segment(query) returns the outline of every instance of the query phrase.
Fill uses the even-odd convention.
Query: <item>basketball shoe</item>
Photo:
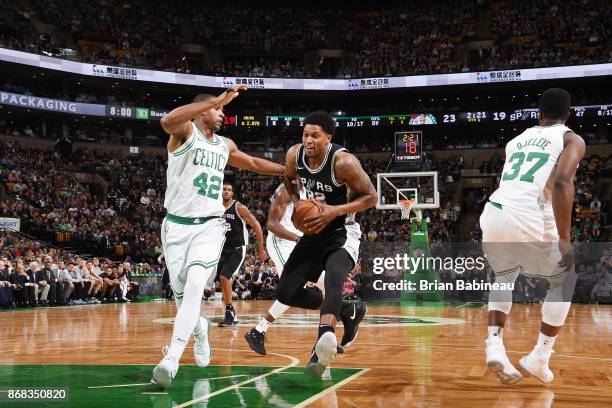
[[[340,314],[340,318],[344,327],[344,333],[340,345],[343,353],[345,349],[351,346],[357,338],[359,327],[359,325],[367,313],[367,305],[362,303],[359,304],[353,303],[352,304],[347,302],[343,306]]]
[[[200,332],[194,332],[194,354],[196,365],[200,367],[207,367],[210,363],[212,355],[212,350],[209,343],[208,335],[210,327],[210,323],[209,320],[203,317],[200,317],[200,325],[202,328]]]
[[[550,383],[555,378],[548,364],[551,356],[554,351],[552,350],[545,350],[542,348],[536,346],[529,355],[526,356],[519,360],[519,366],[524,370],[537,378],[544,383]]]
[[[511,385],[516,383],[523,379],[523,377],[519,371],[514,367],[508,358],[502,341],[500,337],[493,337],[486,340],[486,359],[488,368],[493,371],[502,384]]]
[[[219,327],[233,326],[237,324],[238,324],[239,320],[236,317],[236,315],[234,309],[232,305],[229,305],[229,307],[226,307],[225,316],[223,321],[218,324]]]
[[[312,352],[310,360],[306,368],[307,373],[312,376],[321,378],[326,369],[334,358],[336,357],[337,351],[337,341],[335,333],[332,331],[327,331],[318,340]]]
[[[244,336],[245,339],[253,351],[261,355],[266,355],[265,342],[265,332],[260,332],[255,328],[250,329]]]
[[[175,358],[167,356],[168,350],[168,346],[166,346],[161,350],[164,354],[164,358],[160,362],[153,370],[153,377],[150,382],[157,385],[165,389],[171,384],[177,373],[179,366],[178,362]]]

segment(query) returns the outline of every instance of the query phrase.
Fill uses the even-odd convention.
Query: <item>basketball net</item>
[[[422,218],[422,213],[420,209],[411,210],[413,205],[415,204],[415,200],[406,199],[404,200],[399,200],[399,203],[401,211],[401,219],[410,220],[410,215],[411,211],[415,212],[415,217],[417,222],[421,222]]]

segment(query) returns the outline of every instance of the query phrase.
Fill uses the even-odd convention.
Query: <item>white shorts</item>
[[[496,275],[517,274],[521,271],[528,276],[544,277],[548,279],[561,277],[566,274],[558,264],[561,258],[558,246],[558,236],[555,225],[543,216],[540,222],[526,222],[530,218],[506,208],[500,209],[487,202],[480,219],[480,225],[482,232],[483,249],[489,263]]]
[[[181,298],[183,293],[187,275],[189,268],[196,265],[204,267],[206,271],[202,277],[203,281],[208,281],[210,275],[215,273],[216,269],[225,240],[225,222],[223,218],[213,218],[200,225],[186,225],[164,220],[161,227],[161,235],[163,250],[172,288],[176,297]]]
[[[361,241],[361,237],[362,233],[361,231],[360,224],[355,222],[350,224],[345,224],[346,236],[346,241],[343,246],[347,251],[356,264],[358,263],[359,253],[359,249]]]
[[[281,276],[286,262],[297,243],[296,242],[280,238],[275,235],[269,232],[266,239],[266,247],[268,254],[276,267],[277,272],[279,276]]]

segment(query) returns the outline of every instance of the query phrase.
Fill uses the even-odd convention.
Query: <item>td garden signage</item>
[[[496,82],[523,81],[565,78],[576,78],[612,75],[612,63],[539,68],[482,72],[466,72],[447,74],[378,77],[342,79],[278,78],[244,77],[231,77],[200,75],[125,67],[119,67],[84,63],[4,48],[0,48],[0,61],[37,67],[81,75],[97,76],[140,81],[215,88],[226,88],[233,85],[245,84],[254,88],[296,90],[344,91],[391,88],[405,88],[472,84]]]

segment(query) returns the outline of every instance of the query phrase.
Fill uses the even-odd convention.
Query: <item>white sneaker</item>
[[[554,350],[546,351],[539,347],[535,347],[530,354],[520,359],[519,363],[520,367],[544,383],[548,383],[553,382],[554,376],[548,365],[549,360]]]
[[[167,356],[168,348],[166,345],[162,350],[164,354],[164,358],[160,362],[153,370],[153,378],[151,379],[151,383],[158,385],[165,389],[171,384],[177,373],[179,366],[178,362],[173,358]]]
[[[194,332],[194,354],[196,365],[200,367],[207,367],[210,363],[212,355],[212,350],[209,344],[208,338],[208,334],[210,326],[209,320],[203,317],[200,317],[200,323],[202,330],[198,333]]]
[[[486,360],[488,368],[493,371],[502,384],[511,385],[516,383],[523,379],[522,375],[513,365],[508,358],[501,338],[497,337],[486,339]]]
[[[315,345],[311,359],[306,368],[308,374],[321,378],[325,370],[336,356],[337,352],[337,340],[334,332],[326,332],[320,337]]]

